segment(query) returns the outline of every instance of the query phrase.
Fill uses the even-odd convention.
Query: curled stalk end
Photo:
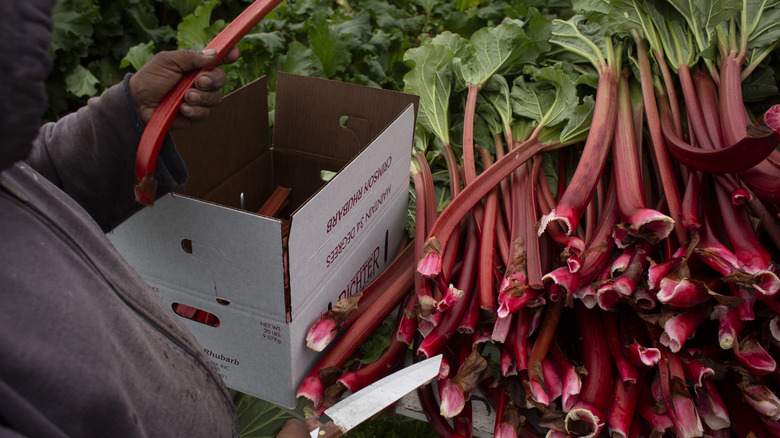
[[[767,299],[776,299],[780,293],[780,280],[775,272],[768,270],[761,270],[753,273],[753,287]]]
[[[553,209],[549,214],[543,216],[540,220],[538,231],[538,235],[541,236],[545,231],[548,224],[552,221],[560,221],[563,227],[564,231],[567,236],[571,235],[573,231],[572,227],[572,223],[577,221],[572,221],[569,217],[557,214],[557,209]]]
[[[659,212],[653,209],[641,209],[631,216],[630,221],[632,227],[637,230],[641,230],[643,229],[651,232],[659,240],[665,239],[674,230],[674,220],[670,217]]]
[[[565,418],[565,430],[571,435],[586,438],[592,438],[599,435],[605,423],[600,419],[598,414],[594,408],[586,407],[579,407],[569,411]]]

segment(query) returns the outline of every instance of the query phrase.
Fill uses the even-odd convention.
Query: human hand
[[[130,96],[143,122],[148,122],[156,108],[165,96],[179,81],[187,73],[207,67],[213,63],[216,56],[216,50],[201,51],[187,50],[159,52],[129,79]],[[198,75],[193,86],[185,94],[184,101],[181,105],[179,113],[171,125],[171,129],[180,129],[188,126],[194,121],[201,120],[208,116],[210,107],[217,105],[222,99],[221,87],[226,84],[226,73],[221,69],[215,68]],[[222,58],[221,64],[236,62],[239,56],[239,50],[235,47]]]
[[[322,425],[317,419],[310,418],[305,421],[297,418],[292,418],[285,423],[280,431],[275,438],[310,438],[310,432],[320,426]]]

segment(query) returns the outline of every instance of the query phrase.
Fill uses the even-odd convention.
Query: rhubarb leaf
[[[562,48],[567,52],[574,55],[576,60],[585,60],[592,64],[596,69],[600,69],[607,64],[606,58],[607,48],[604,39],[609,37],[604,34],[605,30],[598,23],[588,22],[583,15],[577,15],[566,21],[558,19],[553,20],[552,25],[552,34],[550,42]]]
[[[733,18],[741,6],[741,1],[737,0],[667,0],[685,19],[699,51],[704,51],[714,45],[716,26]]]
[[[771,3],[761,0],[744,0],[740,23],[742,36],[748,40],[748,47],[752,49],[765,47],[780,40],[780,5],[776,2]]]
[[[177,36],[179,49],[201,49],[207,45],[225,26],[224,20],[216,20],[211,24],[211,18],[213,10],[220,2],[219,0],[210,0],[195,9],[194,13],[184,18],[178,27]]]
[[[72,73],[65,78],[67,90],[76,96],[93,96],[97,94],[97,88],[100,82],[89,70],[79,64]]]
[[[481,86],[494,74],[499,73],[513,62],[519,55],[521,40],[527,36],[522,28],[523,22],[516,19],[505,19],[499,26],[482,28],[473,34],[467,46],[468,54],[461,64],[464,80],[468,83]]]
[[[149,41],[148,43],[141,43],[131,48],[121,62],[119,67],[124,68],[131,66],[137,71],[154,55],[155,45],[153,41]]]
[[[572,69],[562,62],[558,64],[541,68],[530,66],[526,67],[525,73],[530,74],[533,81],[526,82],[524,76],[520,76],[514,81],[511,93],[513,109],[516,114],[536,121],[538,125],[547,126],[553,126],[566,120],[569,116],[568,111],[578,104],[575,79],[572,75]]]
[[[581,103],[575,106],[569,118],[563,128],[560,135],[560,142],[563,144],[570,144],[584,140],[587,136],[591,123],[595,106],[595,100],[592,95],[588,95],[583,98]]]
[[[513,119],[513,113],[510,95],[510,89],[505,77],[501,75],[494,75],[486,82],[480,94],[486,100],[493,106],[504,128],[502,129],[507,129],[512,125]]]
[[[456,54],[448,47],[453,47],[453,34],[446,32],[437,38],[427,41],[419,47],[407,50],[404,57],[404,62],[410,69],[404,77],[404,91],[408,93],[420,96],[418,115],[418,122],[424,126],[446,145],[450,146],[449,103],[452,87],[451,80],[453,76],[451,62]],[[438,44],[434,42],[440,38],[444,38],[440,41],[446,44]]]
[[[311,16],[307,22],[308,28],[309,44],[314,54],[320,61],[323,67],[323,74],[327,77],[334,77],[339,72],[346,70],[352,60],[352,54],[350,50],[357,40],[353,33],[340,33],[338,29],[330,24],[327,16],[321,12],[317,12]]]

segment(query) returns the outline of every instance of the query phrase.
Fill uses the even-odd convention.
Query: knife
[[[438,355],[417,363],[396,372],[360,390],[324,411],[331,420],[310,433],[310,438],[333,438],[338,437],[433,378],[439,373],[442,359],[442,355]]]

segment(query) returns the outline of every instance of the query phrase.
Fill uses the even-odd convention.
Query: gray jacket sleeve
[[[90,99],[86,106],[56,122],[45,124],[40,130],[28,160],[30,166],[62,189],[82,206],[98,223],[104,231],[109,231],[143,207],[134,200],[134,167],[136,152],[144,126],[129,96],[128,82],[130,75],[126,75],[123,82],[110,88],[98,97]],[[187,176],[186,168],[174,146],[171,137],[167,136],[161,149],[156,167],[156,174],[158,182],[157,197],[185,185]]]

